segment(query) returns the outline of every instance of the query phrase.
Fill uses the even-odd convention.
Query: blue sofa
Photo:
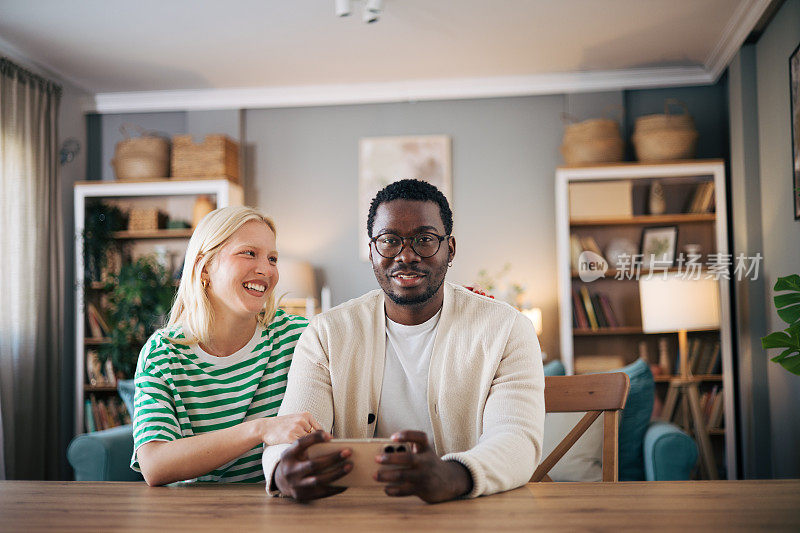
[[[619,441],[619,477],[620,481],[633,480],[688,480],[697,462],[698,450],[694,440],[675,425],[661,422],[650,422],[654,387],[653,377],[648,366],[642,359],[621,369],[629,375],[631,382],[630,393],[621,417]],[[142,476],[129,468],[133,448],[132,425],[124,425],[119,427],[78,436],[69,445],[67,456],[74,471],[76,480],[129,481],[143,480]],[[122,381],[119,385],[119,392],[128,409],[132,414],[133,381]],[[554,361],[545,365],[545,375],[564,375],[564,368],[560,361]]]
[[[650,418],[653,406],[655,384],[649,367],[644,360],[640,359],[635,362],[616,371],[624,372],[629,376],[631,385],[627,401],[620,418],[619,441],[619,481],[640,481],[689,480],[697,462],[698,454],[697,446],[693,439],[676,425],[659,421],[651,422]],[[559,360],[548,362],[544,368],[546,376],[565,375],[564,366]]]

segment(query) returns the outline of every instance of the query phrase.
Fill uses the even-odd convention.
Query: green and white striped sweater
[[[133,426],[134,446],[131,468],[140,472],[136,450],[148,441],[170,441],[234,426],[248,420],[276,415],[286,388],[287,375],[296,343],[308,323],[305,318],[290,315],[279,309],[267,328],[258,327],[253,338],[245,347],[228,357],[220,358],[207,354],[197,345],[184,345],[169,341],[166,337],[183,338],[180,329],[160,329],[152,335],[140,352],[135,379],[134,416]],[[263,482],[264,478],[261,460],[264,445],[258,445],[237,459],[201,477],[195,481],[243,482]]]

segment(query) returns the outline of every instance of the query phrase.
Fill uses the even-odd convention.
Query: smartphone
[[[397,442],[388,439],[333,439],[327,442],[313,444],[307,450],[308,457],[313,458],[337,452],[345,448],[350,448],[353,454],[347,459],[353,463],[353,469],[348,473],[331,484],[338,486],[355,487],[382,487],[386,484],[378,482],[373,479],[373,474],[383,466],[375,461],[375,456],[386,453],[405,452],[413,451],[411,443]]]

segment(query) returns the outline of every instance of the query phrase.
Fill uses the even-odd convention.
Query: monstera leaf
[[[785,330],[772,333],[762,338],[762,345],[763,349],[783,348],[782,352],[770,360],[778,363],[790,372],[796,375],[800,375],[800,275],[792,275],[778,279],[774,287],[774,292],[787,291],[782,294],[775,294],[774,300],[778,315],[789,326]]]

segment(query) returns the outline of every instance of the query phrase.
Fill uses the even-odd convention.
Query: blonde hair
[[[196,342],[205,343],[209,341],[211,326],[214,316],[210,301],[202,283],[201,274],[204,268],[212,262],[222,247],[235,232],[248,222],[255,220],[263,222],[276,235],[276,228],[273,220],[254,208],[242,206],[232,206],[214,210],[203,218],[194,231],[187,247],[181,279],[175,300],[170,313],[167,328],[181,327],[185,338],[169,340],[191,344]],[[273,288],[263,308],[256,317],[260,324],[266,327],[274,317],[277,307]]]

